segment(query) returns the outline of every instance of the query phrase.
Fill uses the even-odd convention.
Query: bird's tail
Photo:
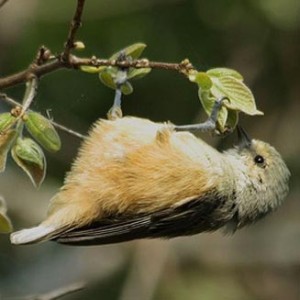
[[[27,229],[25,229],[12,233],[10,237],[11,243],[17,245],[21,245],[30,244],[47,241],[52,239],[59,235],[64,229],[55,227],[53,225],[49,224],[43,224],[43,223],[39,225],[39,226]]]

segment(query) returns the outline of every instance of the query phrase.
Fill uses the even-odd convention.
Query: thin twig
[[[4,101],[10,105],[13,106],[18,106],[22,108],[22,105],[18,102],[9,97],[5,94],[4,93],[0,93],[0,99]]]
[[[81,139],[85,139],[87,137],[75,131],[70,129],[65,126],[54,121],[50,119],[49,120],[52,125],[61,130],[67,132],[67,133],[72,135]],[[9,105],[23,108],[21,104],[18,102],[7,96],[6,94],[0,93],[0,99],[4,101],[9,104]]]
[[[65,67],[59,59],[54,59],[54,60],[45,64],[40,66],[36,66],[35,68],[30,67],[25,70],[3,78],[0,78],[0,89],[1,89],[14,86],[18,84],[26,82],[28,79],[28,74],[33,74],[37,77],[41,77],[41,76],[54,71]]]
[[[27,83],[24,98],[22,104],[22,112],[20,116],[21,117],[23,116],[30,106],[35,97],[37,90],[37,79],[34,75]]]
[[[6,4],[9,0],[2,0],[0,3],[0,9]]]
[[[81,139],[85,139],[86,137],[86,136],[79,133],[73,130],[68,128],[65,126],[55,122],[56,121],[50,120],[51,124],[57,128],[68,133],[69,134],[70,134]]]
[[[142,68],[150,67],[148,68],[158,69],[171,70],[185,74],[187,74],[189,70],[194,69],[190,62],[186,59],[179,63],[152,62],[146,59],[141,59],[133,61],[125,60],[114,60],[100,59],[95,57],[87,58],[82,58],[69,54],[74,46],[75,36],[81,24],[81,19],[84,7],[85,0],[77,0],[77,5],[73,19],[72,19],[68,35],[63,52],[55,58],[51,57],[51,51],[43,46],[38,50],[38,59],[37,56],[27,69],[11,75],[1,78],[0,79],[0,90],[26,82],[33,75],[39,78],[44,75],[60,69],[69,68],[77,69],[81,66],[93,66],[97,67],[102,66],[109,66]]]
[[[69,59],[69,55],[72,48],[74,48],[74,46],[75,36],[77,31],[81,25],[81,19],[84,7],[85,1],[86,0],[77,0],[77,5],[73,19],[72,19],[69,31],[67,40],[65,44],[64,50],[62,56],[63,61],[68,61]]]

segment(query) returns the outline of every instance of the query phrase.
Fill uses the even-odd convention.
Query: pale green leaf
[[[212,82],[209,76],[204,72],[196,72],[198,73],[194,74],[194,79],[193,81],[198,84],[201,89],[204,90],[209,90],[212,86]]]
[[[29,132],[36,140],[41,145],[50,152],[55,152],[61,149],[61,141],[59,136],[56,130],[49,120],[40,114],[32,111],[28,111],[24,120],[26,128]]]
[[[254,97],[250,89],[241,81],[235,78],[230,76],[224,77],[211,77],[213,84],[210,91],[213,96],[217,99],[225,96],[229,98],[229,103],[227,102],[226,106],[233,110],[241,111],[249,115],[260,115],[264,114],[261,111],[257,110]]]
[[[131,84],[129,83],[131,82],[126,81],[121,87],[121,91],[124,95],[128,95],[132,93],[133,92],[133,88]]]
[[[99,73],[99,77],[101,82],[108,87],[112,89],[116,89],[117,87],[116,83],[115,82],[115,74],[113,74],[106,69],[106,70],[102,71],[104,72]]]
[[[133,59],[138,59],[141,55],[146,47],[146,44],[142,43],[135,43],[113,54],[110,58],[110,60],[116,60],[122,52],[127,56],[131,57]]]
[[[101,66],[97,67],[91,66],[80,66],[80,70],[87,73],[93,74],[98,73],[102,71],[106,68],[108,67],[104,66]]]
[[[0,172],[2,172],[5,170],[7,158],[7,155],[11,147],[17,136],[17,131],[13,129],[8,129],[10,130],[6,130],[0,134]]]
[[[46,160],[43,151],[39,145],[29,138],[18,138],[16,142],[11,151],[12,156],[17,165],[28,175],[32,182],[35,187],[39,187],[43,181],[45,177],[46,171]]]
[[[243,77],[240,73],[235,70],[227,68],[213,68],[215,69],[211,69],[206,72],[207,74],[208,75],[214,77],[224,77],[228,76],[233,77],[238,80],[243,81]]]
[[[126,76],[124,77],[127,78],[127,74],[122,71],[119,71],[115,68],[110,68],[112,69],[107,69],[99,74],[99,77],[102,83],[112,89],[116,90],[117,88],[116,80],[121,79],[122,76]],[[130,94],[133,92],[133,88],[129,81],[125,81],[125,83],[121,85],[121,87],[120,88],[122,93],[126,95]]]
[[[127,75],[127,79],[139,79],[145,76],[151,72],[151,68],[141,68],[137,69],[133,68],[130,68]]]
[[[0,133],[5,130],[7,129],[15,123],[16,119],[15,115],[14,117],[10,112],[0,113]]]

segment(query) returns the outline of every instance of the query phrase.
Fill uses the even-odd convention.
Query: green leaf
[[[44,148],[50,152],[55,152],[61,149],[61,141],[59,136],[53,125],[51,124],[50,120],[46,118],[37,112],[29,111],[24,119],[25,124],[26,128],[29,132]]]
[[[15,115],[14,117],[10,112],[7,112],[0,114],[0,132],[1,132],[7,129],[15,123],[16,119]]]
[[[100,73],[99,74],[99,78],[102,83],[108,87],[112,89],[116,89],[117,87],[116,82],[115,84],[115,79],[116,73],[111,72],[109,68],[106,69]]]
[[[230,76],[235,78],[235,79],[243,81],[243,77],[240,73],[235,70],[227,68],[213,68],[215,69],[211,69],[206,72],[207,74],[208,75],[214,77],[223,77]]]
[[[104,66],[95,67],[93,66],[80,66],[80,70],[87,73],[93,74],[98,73],[106,69],[108,67]]]
[[[13,228],[12,224],[8,216],[7,215],[7,210],[5,200],[0,195],[0,233],[8,233],[12,232]]]
[[[203,90],[209,90],[212,86],[212,82],[209,76],[204,72],[197,72],[196,74],[192,75],[192,79],[194,80],[189,79],[192,81],[198,84],[199,87]]]
[[[115,60],[119,58],[120,53],[124,52],[126,56],[130,57],[133,59],[138,59],[141,55],[146,47],[146,44],[142,43],[135,43],[113,54],[110,58],[110,60]]]
[[[32,182],[35,187],[39,187],[43,181],[45,177],[46,171],[46,160],[43,151],[38,144],[29,138],[18,138],[16,142],[11,151],[12,156],[14,160],[21,169],[28,175]]]
[[[229,100],[223,102],[223,106],[218,114],[217,125],[217,129],[222,133],[229,129],[233,129],[237,125],[238,119],[238,112],[241,111],[249,115],[259,115],[263,114],[261,111],[257,110],[254,97],[251,91],[243,82],[243,78],[241,74],[234,70],[226,68],[217,68],[206,71],[206,73],[202,72],[190,72],[189,77],[190,80],[197,83],[199,87],[198,95],[204,109],[208,115],[210,115],[216,100],[227,96]]]
[[[211,77],[213,84],[210,90],[212,95],[217,99],[222,97],[227,96],[230,100],[228,104],[226,104],[227,107],[233,110],[241,111],[249,115],[260,115],[264,114],[261,111],[257,110],[254,97],[250,89],[241,81],[233,77],[229,76],[223,77]]]
[[[102,83],[110,88],[116,90],[117,88],[117,84],[114,82],[116,81],[118,76],[124,76],[124,72],[123,71],[121,72],[114,68],[112,69],[107,69],[99,74],[99,77]],[[133,88],[129,81],[127,81],[123,84],[122,84],[120,88],[122,93],[125,95],[128,95],[132,93],[133,92]],[[125,76],[127,76],[126,73]]]
[[[132,93],[133,92],[133,88],[131,84],[129,83],[131,82],[126,81],[121,87],[121,91],[124,95],[128,95]]]
[[[18,134],[16,130],[12,129],[8,129],[10,130],[6,130],[0,134],[0,172],[4,172],[5,170],[7,158],[7,155],[10,149]]]
[[[141,68],[137,69],[133,68],[130,68],[127,75],[127,79],[139,79],[145,76],[151,72],[151,68]]]

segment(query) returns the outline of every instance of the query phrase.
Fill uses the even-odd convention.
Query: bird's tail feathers
[[[12,233],[10,237],[11,243],[17,245],[21,245],[30,244],[47,241],[52,239],[56,237],[62,232],[63,232],[65,228],[58,228],[50,224],[40,224],[39,226],[27,229],[25,229]]]

